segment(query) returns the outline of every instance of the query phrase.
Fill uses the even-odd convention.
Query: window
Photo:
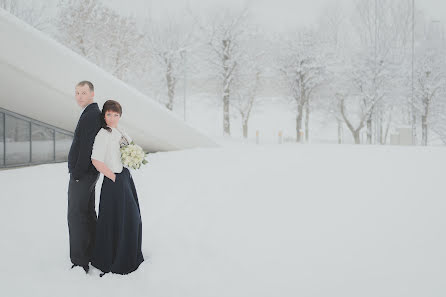
[[[6,113],[5,124],[5,139],[6,165],[12,165],[28,163],[30,162],[30,123],[26,121],[7,114]]]
[[[67,161],[68,159],[68,155],[71,145],[73,137],[67,134],[58,132],[56,130],[55,134],[56,144],[55,142],[56,148],[56,161]]]
[[[73,133],[51,125],[2,108],[0,106],[0,167],[13,167],[46,163],[59,162],[65,162],[68,158],[68,153],[72,143]]]
[[[54,130],[43,126],[32,123],[31,125],[32,137],[32,163],[39,162],[45,162],[54,160]]]

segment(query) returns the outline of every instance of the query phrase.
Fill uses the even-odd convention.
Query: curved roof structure
[[[4,10],[0,8],[0,38],[1,42],[0,59],[0,107],[10,110],[69,131],[74,131],[81,109],[76,103],[74,96],[75,85],[81,80],[90,80],[95,86],[95,100],[101,109],[103,103],[108,99],[113,99],[119,101],[124,109],[120,124],[139,145],[149,152],[175,150],[196,147],[207,147],[218,146],[215,142],[186,123],[175,114],[143,94],[56,41],[10,14]]]

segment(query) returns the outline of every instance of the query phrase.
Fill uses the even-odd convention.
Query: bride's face
[[[105,121],[107,125],[107,126],[111,127],[116,128],[118,124],[120,118],[120,114],[116,112],[112,111],[106,111],[105,116]]]

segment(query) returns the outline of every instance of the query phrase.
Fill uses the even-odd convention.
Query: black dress
[[[98,218],[97,223],[95,244],[91,264],[105,273],[110,272],[120,274],[127,274],[136,270],[144,260],[141,249],[142,237],[142,223],[137,193],[130,171],[124,167],[121,173],[117,173],[115,182],[104,176],[101,189]]]

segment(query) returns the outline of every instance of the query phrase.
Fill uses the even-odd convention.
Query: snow
[[[66,215],[68,176],[66,163],[50,164],[0,171],[0,185],[2,196],[0,220],[2,267],[0,271],[0,296],[180,296],[184,297],[235,296],[445,296],[446,240],[444,236],[446,208],[444,174],[446,155],[443,147],[411,147],[351,145],[242,144],[220,138],[220,148],[198,148],[179,151],[153,153],[148,156],[149,164],[139,171],[132,171],[139,197],[143,224],[143,253],[146,259],[137,271],[125,276],[108,274],[100,279],[99,271],[91,267],[88,276],[79,268],[70,269]],[[97,206],[102,176],[96,188]]]

